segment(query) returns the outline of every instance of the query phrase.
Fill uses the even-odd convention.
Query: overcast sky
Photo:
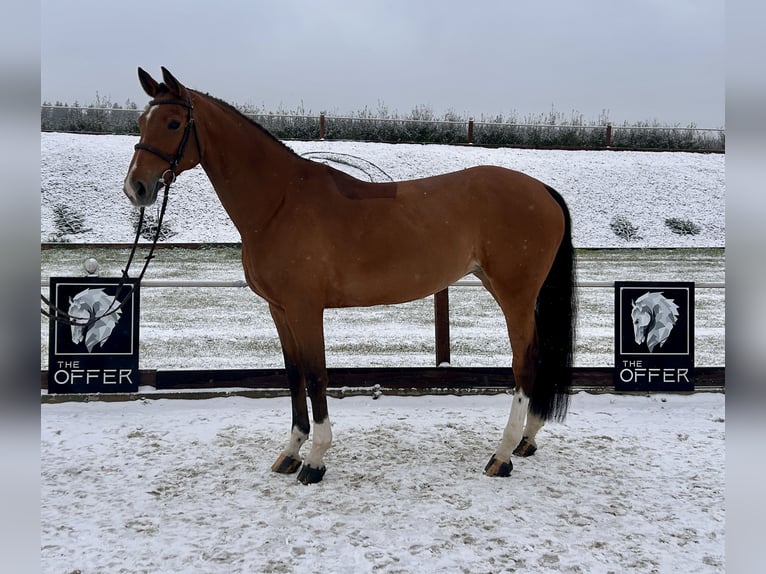
[[[92,104],[98,95],[120,105],[129,99],[141,107],[148,101],[138,83],[136,70],[139,65],[158,78],[163,64],[183,83],[235,104],[252,104],[273,112],[278,109],[343,114],[383,105],[404,115],[417,106],[426,105],[439,115],[451,110],[465,117],[514,113],[519,119],[555,110],[569,117],[574,111],[595,122],[605,110],[612,123],[643,121],[723,128],[725,83],[724,0],[547,0],[539,2],[504,0],[376,0],[221,0],[215,3],[201,0],[134,0],[120,3],[97,0],[41,0],[41,101]]]

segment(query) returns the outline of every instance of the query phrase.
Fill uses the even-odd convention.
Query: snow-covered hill
[[[373,163],[396,180],[418,178],[484,164],[503,166],[527,173],[556,188],[568,202],[573,218],[574,244],[581,248],[646,247],[723,247],[725,243],[725,155],[670,152],[633,152],[494,149],[460,146],[314,141],[292,141],[287,144],[299,154],[320,151],[354,156]],[[122,191],[122,185],[137,137],[51,133],[41,133],[41,241],[47,241],[57,233],[52,208],[63,204],[84,217],[83,226],[91,231],[65,236],[66,240],[77,242],[131,242],[134,234],[130,214],[132,208]],[[181,175],[172,189],[166,222],[175,233],[170,242],[235,242],[239,236],[219,202],[203,170],[199,167]],[[626,217],[637,229],[640,239],[629,241],[616,236],[609,224],[618,216]],[[688,220],[700,227],[700,234],[682,236],[672,232],[665,224],[667,217]],[[359,177],[365,177],[365,172],[335,164]]]

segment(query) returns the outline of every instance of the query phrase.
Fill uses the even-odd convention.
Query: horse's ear
[[[138,72],[139,80],[143,89],[150,97],[154,98],[157,94],[158,88],[158,84],[146,71],[139,67]]]
[[[164,67],[161,67],[163,75],[164,82],[171,91],[173,93],[181,97],[185,97],[186,94],[184,86]]]

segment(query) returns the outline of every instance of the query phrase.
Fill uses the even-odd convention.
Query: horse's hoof
[[[493,455],[483,471],[487,476],[500,477],[506,477],[510,476],[513,466],[511,461],[505,462],[499,460]]]
[[[326,467],[316,468],[304,464],[297,478],[301,483],[305,485],[317,483],[321,481],[326,471]]]
[[[527,457],[536,453],[537,447],[532,443],[528,439],[528,437],[523,437],[519,444],[513,452],[514,455],[523,457]]]
[[[301,460],[282,453],[274,464],[272,465],[271,470],[281,474],[291,474],[297,471],[301,464]]]

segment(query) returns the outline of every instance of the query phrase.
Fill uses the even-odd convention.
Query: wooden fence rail
[[[513,372],[510,367],[366,367],[362,368],[329,368],[328,394],[337,397],[357,395],[396,394],[473,394],[509,392],[514,386]],[[172,398],[199,399],[224,396],[240,396],[257,397],[290,395],[285,369],[227,369],[223,370],[140,370],[139,393],[89,394],[42,394],[42,402],[84,401],[95,400],[105,401],[144,398]],[[572,369],[573,379],[573,391],[602,392],[614,392],[614,375],[612,367],[577,367]],[[695,391],[720,392],[725,389],[725,367],[697,367],[695,371]],[[41,374],[41,389],[47,390],[48,372],[43,370]]]
[[[329,369],[331,394],[338,396],[369,393],[374,387],[397,392],[423,393],[446,392],[502,392],[513,387],[513,373],[509,367],[450,367],[451,353],[449,311],[449,287],[434,294],[435,368],[416,367],[404,368],[395,367],[345,368]],[[227,370],[186,370],[180,371],[142,370],[140,386],[152,387],[151,397],[202,398],[220,395],[223,388],[241,389],[223,393],[248,396],[281,395],[288,391],[286,375],[282,369],[231,369]],[[573,367],[574,389],[602,392],[613,390],[614,369],[610,367]],[[243,280],[144,280],[141,288],[245,288],[248,284]],[[725,367],[697,367],[695,371],[695,389],[722,391],[725,386]],[[613,288],[613,283],[605,281],[578,282],[577,288]],[[702,289],[725,289],[725,282],[698,282],[694,287]],[[450,287],[481,287],[480,280],[461,279]],[[46,403],[64,400],[88,400],[74,398],[70,395],[50,395],[45,398]],[[41,372],[41,389],[47,389],[47,370]],[[41,287],[47,287],[48,281],[41,281]]]
[[[448,365],[451,361],[451,353],[449,311],[449,287],[434,294],[435,357],[435,366]],[[142,288],[247,288],[246,280],[239,280],[144,280],[141,284]],[[577,283],[577,289],[590,288],[612,288],[614,283],[605,281],[591,281]],[[452,285],[453,288],[466,287],[482,287],[481,281],[463,278]],[[698,289],[725,289],[725,283],[719,282],[697,282],[694,287]],[[41,287],[48,287],[47,281],[41,281]]]

